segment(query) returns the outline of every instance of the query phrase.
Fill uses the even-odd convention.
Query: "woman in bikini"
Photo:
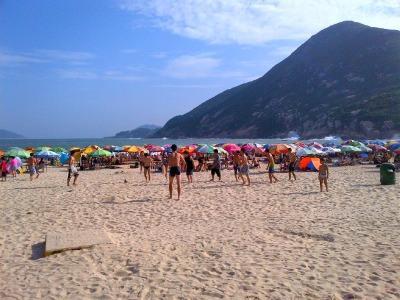
[[[320,184],[320,192],[324,191],[323,190],[323,185],[325,185],[326,190],[328,193],[328,187],[327,180],[329,177],[329,170],[324,158],[321,158],[321,165],[319,169],[318,177]]]

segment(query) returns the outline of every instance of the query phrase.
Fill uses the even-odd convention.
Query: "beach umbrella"
[[[277,154],[283,154],[288,153],[289,148],[292,148],[288,145],[284,144],[274,144],[270,146],[269,150],[272,154],[276,155]]]
[[[205,145],[198,147],[196,150],[196,152],[206,154],[212,154],[215,148],[209,145]]]
[[[68,150],[70,151],[77,152],[77,151],[81,151],[82,150],[78,147],[72,147]]]
[[[194,153],[196,151],[197,147],[196,145],[187,145],[183,147],[182,147],[177,151],[182,154],[187,151],[190,154]]]
[[[389,145],[388,148],[390,151],[394,151],[398,149],[400,149],[400,143],[393,143]]]
[[[241,149],[245,152],[250,152],[254,150],[255,146],[251,144],[245,144],[241,146]]]
[[[36,148],[35,151],[35,152],[48,151],[52,148],[51,147],[45,146],[40,146]]]
[[[336,154],[341,152],[341,150],[336,148],[330,147],[324,147],[320,150],[323,152],[327,154]]]
[[[341,151],[344,153],[358,153],[362,152],[360,148],[354,146],[348,145],[344,145],[341,147]]]
[[[393,151],[396,155],[400,155],[400,148],[397,149]]]
[[[111,152],[112,150],[113,152],[116,146],[112,145],[106,145],[101,148],[103,149]]]
[[[387,150],[388,149],[383,146],[378,144],[368,144],[367,147],[370,147],[368,148],[372,149],[373,152],[386,152]]]
[[[269,149],[271,145],[272,144],[264,144],[263,147],[263,149]]]
[[[45,151],[36,152],[35,157],[41,158],[45,158],[47,159],[52,158],[56,158],[60,156],[58,153],[48,150],[45,150]]]
[[[359,148],[362,152],[366,153],[367,152],[372,152],[373,150],[365,145],[363,144],[361,144],[361,145],[356,148]]]
[[[227,155],[229,153],[227,151],[220,147],[215,147],[215,149],[217,149],[219,154],[223,154]]]
[[[299,148],[296,152],[296,156],[301,157],[306,156],[313,155],[313,152],[308,148]]]
[[[160,146],[154,145],[152,147],[147,149],[150,153],[163,152],[164,152],[165,148]]]
[[[60,157],[59,159],[62,165],[63,164],[64,164],[68,162],[70,155],[70,154],[66,152],[62,152],[61,154],[60,152]]]
[[[93,153],[99,149],[102,149],[99,146],[95,145],[91,145],[86,147],[81,151],[85,154],[89,154]]]
[[[0,157],[4,155],[5,153],[6,152],[0,149]]]
[[[311,148],[312,147],[313,147],[317,149],[321,149],[323,148],[323,144],[322,146],[321,144],[316,142],[313,142],[307,145]]]
[[[5,153],[5,156],[10,157],[18,157],[24,159],[28,158],[30,157],[30,153],[25,150],[24,150],[20,148],[10,148],[10,150]]]
[[[304,148],[308,146],[305,144],[305,143],[298,141],[294,143],[297,147]]]
[[[33,147],[25,147],[25,150],[31,153],[34,152],[35,152],[35,148]]]
[[[313,154],[314,155],[324,155],[325,153],[319,149],[315,147],[311,146],[307,148],[309,148],[309,149]]]
[[[89,156],[94,157],[108,157],[112,156],[112,153],[106,150],[102,149],[99,149],[95,151],[90,154],[89,155]]]
[[[51,148],[51,151],[58,153],[67,152],[67,150],[65,148],[61,147],[55,147]]]
[[[131,146],[127,148],[124,148],[124,152],[133,153],[138,153],[142,151],[141,148],[140,148],[136,146]]]
[[[241,150],[241,147],[237,146],[239,145],[233,144],[225,144],[223,147],[223,149],[229,153],[233,153]]]

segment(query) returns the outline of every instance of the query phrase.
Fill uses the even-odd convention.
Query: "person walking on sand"
[[[321,165],[318,172],[318,177],[320,184],[320,192],[323,192],[323,185],[325,185],[325,188],[328,193],[328,185],[327,181],[329,177],[329,169],[324,158],[321,158]]]
[[[76,182],[79,175],[77,168],[75,165],[76,163],[75,156],[74,158],[75,151],[71,151],[70,154],[70,156],[68,162],[68,169],[67,186],[71,185],[70,184],[70,181],[72,176],[74,176],[73,185],[76,185]]]
[[[143,159],[142,159],[144,174],[145,180],[146,182],[150,182],[151,178],[151,172],[150,172],[153,165],[153,160],[149,155],[148,153],[145,153]]]
[[[191,156],[188,151],[186,151],[184,152],[186,167],[186,172],[187,178],[189,183],[193,183],[193,179],[194,165],[194,161],[192,157]]]
[[[234,172],[235,180],[238,181],[238,176],[240,160],[240,151],[236,151],[233,156],[232,161],[233,159],[233,168]]]
[[[269,152],[269,149],[266,149],[265,152],[265,154],[267,158],[268,163],[267,167],[270,183],[274,183],[278,182],[278,180],[275,176],[274,174],[275,170],[274,171],[275,165],[275,163],[273,155]]]
[[[171,147],[172,152],[169,156],[168,158],[169,176],[169,198],[172,199],[173,185],[174,179],[176,178],[177,183],[178,199],[176,200],[180,200],[181,192],[181,165],[185,166],[185,161],[183,157],[180,153],[177,152],[177,147],[174,143]]]
[[[1,178],[1,181],[6,181],[7,177],[7,172],[8,174],[7,167],[7,162],[5,158],[3,156],[0,161]]]
[[[292,181],[292,175],[295,182],[296,178],[297,180],[294,170],[295,172],[295,166],[297,158],[295,153],[293,152],[291,148],[289,148],[288,151],[288,158],[289,166],[288,164],[289,176],[289,181]]]
[[[220,157],[218,153],[218,149],[214,149],[213,157],[213,161],[211,169],[211,173],[212,179],[209,181],[214,181],[215,176],[216,174],[219,179],[220,182],[221,180],[221,161]]]
[[[143,169],[143,164],[144,152],[142,151],[140,151],[138,159],[139,161],[140,170],[140,174],[142,173]]]
[[[33,179],[33,177],[36,173],[36,178],[40,177],[39,176],[39,174],[37,170],[37,162],[36,158],[35,158],[33,153],[30,153],[30,156],[27,161],[28,165],[29,172],[30,174],[30,181],[34,180]]]
[[[239,176],[242,180],[244,186],[246,183],[245,176],[247,179],[248,184],[246,185],[250,186],[249,168],[247,155],[246,154],[243,149],[240,151],[239,160],[238,164],[239,162],[238,168],[239,172]]]

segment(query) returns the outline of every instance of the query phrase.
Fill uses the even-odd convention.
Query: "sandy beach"
[[[184,188],[182,201],[169,200],[165,177],[154,173],[151,184],[146,184],[138,169],[123,168],[80,172],[78,187],[66,187],[66,168],[51,168],[37,180],[30,182],[28,174],[0,183],[0,299],[276,299],[342,299],[361,298],[400,299],[400,185],[383,186],[379,185],[379,170],[373,166],[351,167],[331,168],[330,193],[320,193],[316,173],[298,173],[298,182],[291,184],[285,174],[276,174],[281,181],[276,184],[269,184],[264,169],[251,170],[252,187],[244,187],[234,181],[233,171],[223,171],[223,182],[208,182],[210,173],[195,173],[193,186],[189,186],[183,177]],[[53,231],[82,230],[87,229],[105,229],[115,243],[41,257],[46,232]]]

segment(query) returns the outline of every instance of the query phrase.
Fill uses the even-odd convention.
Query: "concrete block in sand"
[[[102,230],[86,230],[82,231],[55,232],[46,233],[45,252],[45,256],[69,250],[74,250],[91,247],[95,245],[102,244],[108,244],[113,243],[107,233]]]

